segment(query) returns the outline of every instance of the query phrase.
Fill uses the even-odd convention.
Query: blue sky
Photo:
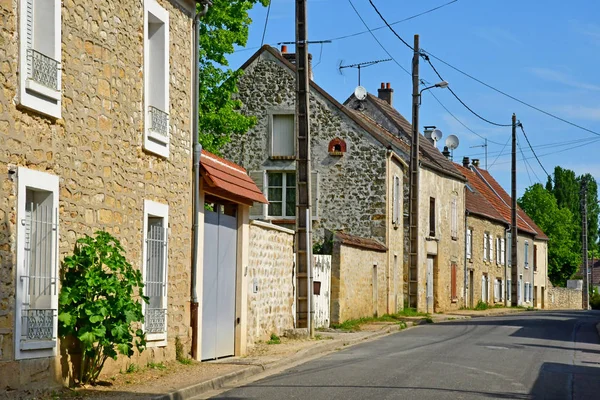
[[[397,33],[412,45],[413,34],[419,34],[422,48],[483,81],[513,96],[574,123],[600,133],[600,22],[596,22],[600,9],[600,2],[593,0],[566,1],[562,0],[459,0],[427,14],[393,26]],[[551,174],[556,164],[581,174],[588,172],[600,181],[600,159],[596,156],[600,146],[600,137],[547,116],[493,91],[455,71],[438,61],[432,60],[440,73],[467,105],[484,117],[495,122],[509,124],[512,112],[516,113],[544,167]],[[348,64],[390,58],[368,32],[361,35],[322,45],[311,45],[315,81],[342,103],[358,84],[356,69],[345,69],[341,75],[338,69],[339,63]],[[496,160],[510,136],[511,128],[492,126],[480,120],[461,105],[448,90],[436,89],[434,93],[444,106],[465,125],[488,140],[488,163],[490,171],[506,189],[510,191],[510,143]],[[364,31],[365,27],[347,0],[308,0],[308,40],[323,40]],[[423,96],[420,117],[420,130],[425,125],[436,125],[443,133],[442,143],[450,133],[459,136],[460,144],[453,155],[459,163],[463,156],[484,159],[482,146],[483,141],[453,118],[427,91]],[[376,94],[381,82],[390,82],[394,90],[394,105],[409,121],[411,113],[411,77],[391,60],[362,70],[361,84],[370,92]],[[273,0],[264,42],[277,47],[278,42],[294,40],[294,0]],[[392,23],[447,3],[452,0],[372,0],[388,21]],[[518,195],[534,182],[546,182],[546,175],[533,156],[520,130],[518,139],[528,163],[520,160],[524,157],[518,151]],[[253,20],[247,47],[229,56],[230,66],[237,69],[260,46],[267,10],[261,6],[250,11]],[[398,63],[410,70],[412,53],[386,28],[374,31],[377,38]],[[370,29],[384,25],[367,0],[351,0]],[[432,83],[439,81],[429,66],[421,61],[421,77]]]

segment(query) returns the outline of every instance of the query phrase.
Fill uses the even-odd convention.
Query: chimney
[[[474,167],[479,168],[480,162],[480,160],[478,159],[473,159],[472,162],[473,166],[476,166]]]
[[[281,53],[284,58],[291,63],[291,64],[296,65],[296,54],[294,53],[288,53],[288,50],[286,45],[282,45],[281,48]],[[313,80],[312,61],[312,54],[309,53],[308,56],[309,80]]]
[[[442,155],[448,159],[450,159],[450,156],[451,154],[448,148],[448,146],[444,146],[444,148],[442,152]],[[468,165],[468,162],[467,163]]]
[[[382,81],[380,89],[378,89],[378,98],[383,100],[387,102],[390,106],[393,106],[393,91],[395,91],[391,88],[391,84],[389,82],[385,84]]]
[[[436,126],[424,126],[424,131],[423,133],[425,137],[426,138],[433,144],[435,145],[435,141],[433,137],[432,136],[433,131],[436,129]]]
[[[469,157],[465,157],[467,156],[463,157],[463,159],[462,164],[464,168],[468,168],[469,164]]]

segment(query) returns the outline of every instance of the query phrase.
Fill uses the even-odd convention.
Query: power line
[[[386,25],[402,43],[406,46],[413,51],[414,51],[413,47],[404,40],[391,26],[376,7],[372,0],[369,0],[369,2],[379,16]]]
[[[261,46],[259,47],[262,47],[264,43],[264,40],[267,28],[269,17],[272,1],[273,0],[270,0],[268,6],[265,21],[262,37],[261,42]]]
[[[498,160],[499,158],[502,154],[510,141],[512,137],[510,134],[504,146],[500,152],[497,156],[493,163],[488,167],[488,172]]]
[[[365,27],[379,45],[394,62],[405,72],[410,76],[411,74],[408,70],[399,63],[383,45],[377,38],[375,35],[366,23],[358,11],[355,7],[351,0],[348,0],[348,1],[355,12]]]
[[[524,130],[523,125],[522,123],[519,123],[519,127],[520,127],[525,138],[532,152],[539,164],[542,169],[546,174],[548,176],[550,176],[542,164],[537,155],[533,149],[529,140]]]
[[[587,138],[580,139],[565,141],[555,142],[547,144],[543,144],[535,146],[536,149],[546,149],[550,148],[567,146],[575,143],[590,142],[595,142],[599,139],[595,137],[589,137]],[[471,153],[466,156],[480,156],[485,153]],[[500,153],[496,151],[492,151],[487,153],[490,155],[494,155]],[[523,151],[530,151],[532,150],[526,149]]]
[[[551,152],[539,155],[540,158],[543,157],[554,154],[562,153],[570,150],[589,145],[590,143],[583,143],[585,144],[581,144],[574,146],[570,147],[566,149],[560,150],[555,152]],[[498,163],[499,164],[497,165],[510,163],[512,161],[504,161],[506,162],[502,162]],[[596,139],[591,143],[595,143],[599,141],[600,141],[600,138]],[[532,159],[535,157],[528,157],[528,159]]]
[[[517,146],[521,153],[523,158],[522,160],[524,161],[525,169],[529,179],[531,185],[533,185],[533,180],[532,182],[531,176],[529,171],[527,162],[520,145],[518,139],[517,140]]]
[[[451,68],[460,73],[490,89],[526,106],[546,115],[553,118],[577,128],[586,131],[595,135],[600,136],[600,133],[584,127],[560,117],[542,109],[535,106],[492,86],[452,65],[431,53],[427,51],[421,50],[426,54],[441,62]]]

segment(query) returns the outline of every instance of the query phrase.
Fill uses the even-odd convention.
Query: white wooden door
[[[434,257],[427,257],[427,281],[426,286],[427,312],[432,314],[434,303],[433,271],[434,263]]]

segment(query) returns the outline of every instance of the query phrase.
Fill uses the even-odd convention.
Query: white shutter
[[[26,18],[25,22],[26,26],[26,36],[25,41],[26,49],[33,49],[34,21],[34,16],[33,9],[34,11],[33,0],[26,0]],[[28,52],[26,53],[27,59],[27,77],[32,77],[32,61],[31,57]]]
[[[485,302],[487,301],[486,296],[486,279],[485,275],[482,275],[481,294],[481,299],[484,303]]]
[[[467,259],[471,259],[472,255],[472,231],[473,230],[469,229],[467,231],[467,246],[466,255]]]
[[[484,241],[483,239],[484,245],[483,260],[486,261],[487,261],[488,257],[488,247],[489,243],[488,242],[488,234],[486,233],[484,233]]]
[[[294,114],[281,114],[272,116],[272,156],[293,156],[295,155]]]
[[[505,282],[504,280],[500,280],[500,301],[502,301],[504,300],[505,286]]]
[[[456,198],[452,198],[451,209],[451,234],[452,238],[456,238],[458,235],[458,224],[457,217],[458,219],[457,210],[457,202]]]
[[[319,218],[319,173],[316,171],[311,171],[311,204],[312,210],[311,208],[312,219],[314,220]]]
[[[258,188],[266,195],[267,192],[265,182],[266,184],[266,171],[250,171],[249,174],[250,178],[254,181]],[[250,209],[250,219],[265,219],[267,212],[267,205],[261,203],[255,202]]]
[[[507,251],[507,265],[510,266],[512,265],[512,244],[511,233],[508,233],[507,236],[507,247],[506,245]]]
[[[500,250],[501,256],[501,265],[505,265],[506,257],[505,239],[501,237],[500,241],[501,247],[501,252]]]
[[[490,263],[494,261],[494,243],[493,238],[490,233],[489,237],[488,235],[489,245],[489,259]]]
[[[392,223],[394,224],[398,224],[399,206],[398,198],[399,194],[399,183],[398,185],[399,178],[396,176],[394,176],[393,181],[393,187],[392,204],[393,202],[392,209]]]

